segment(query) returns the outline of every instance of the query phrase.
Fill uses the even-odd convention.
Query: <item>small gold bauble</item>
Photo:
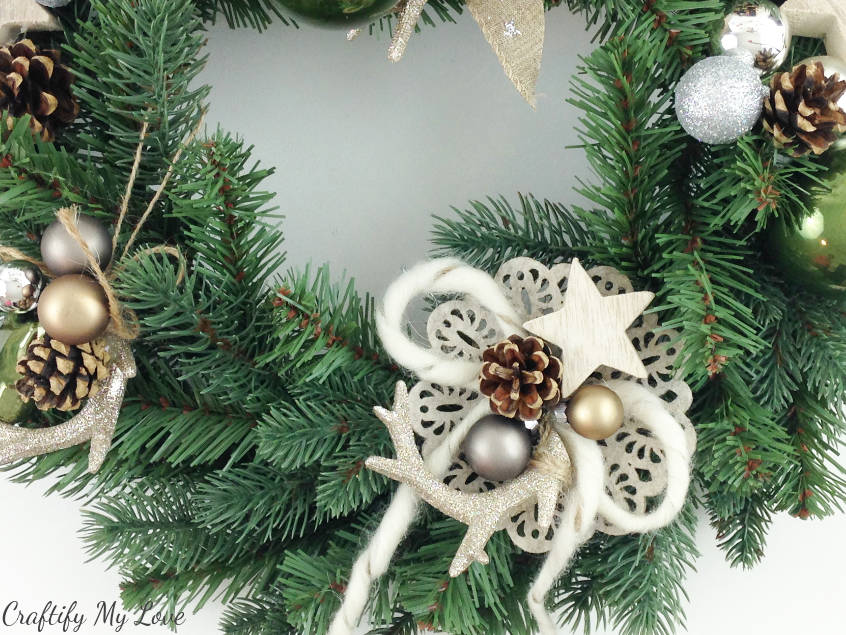
[[[571,426],[576,432],[585,437],[596,441],[608,438],[612,435],[622,426],[624,415],[622,401],[614,391],[604,386],[598,385],[588,385],[580,388],[574,392],[566,408],[566,416]]]
[[[48,284],[42,293],[38,306],[38,318],[42,326],[51,337],[66,344],[73,345],[83,344],[95,339],[105,331],[110,319],[108,301],[102,287],[94,280],[83,275],[71,274],[56,278]]]

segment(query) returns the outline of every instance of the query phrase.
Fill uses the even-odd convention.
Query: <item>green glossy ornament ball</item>
[[[15,383],[21,376],[16,369],[18,361],[26,352],[27,346],[38,333],[39,327],[38,322],[18,322],[9,315],[0,328],[0,422],[7,423],[16,423],[26,416],[27,411],[31,409],[29,404],[25,403],[16,390]]]
[[[767,235],[768,248],[772,260],[788,279],[807,290],[832,297],[846,299],[846,152],[841,150],[836,153],[825,181],[831,192],[824,191],[813,194],[809,205],[810,213],[797,227],[791,227],[782,221],[775,222]]]
[[[332,28],[348,29],[365,25],[388,13],[396,5],[398,0],[281,0],[281,4],[293,14],[295,18],[301,18],[314,25]]]

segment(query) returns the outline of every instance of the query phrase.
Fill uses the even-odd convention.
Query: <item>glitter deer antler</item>
[[[27,429],[8,424],[0,424],[0,465],[70,447],[91,441],[89,460],[89,472],[93,473],[99,470],[111,446],[112,439],[127,383],[136,373],[136,367],[129,343],[125,340],[109,336],[110,352],[113,358],[109,377],[97,394],[90,398],[78,414],[64,423],[49,428]]]
[[[489,561],[485,547],[492,534],[503,526],[512,515],[538,502],[538,522],[542,529],[548,529],[552,523],[560,491],[570,484],[570,463],[568,454],[558,433],[547,434],[535,451],[536,463],[515,479],[486,492],[471,494],[450,488],[433,474],[426,466],[415,442],[410,413],[409,396],[406,386],[401,381],[396,387],[393,411],[375,407],[376,416],[387,426],[396,450],[397,458],[371,457],[365,462],[368,468],[412,487],[429,504],[468,526],[468,530],[449,568],[449,576],[456,577],[466,570],[474,560],[486,565]],[[556,466],[551,470],[543,469],[540,465],[548,463]]]

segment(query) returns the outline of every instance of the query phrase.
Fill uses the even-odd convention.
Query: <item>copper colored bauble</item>
[[[579,434],[589,439],[598,441],[610,437],[622,426],[624,414],[622,401],[614,391],[604,386],[598,385],[588,385],[580,388],[573,394],[566,407],[566,416],[571,427]]]
[[[38,307],[38,317],[42,326],[51,337],[66,344],[77,345],[92,341],[105,331],[110,319],[108,300],[101,286],[95,281],[83,275],[73,274],[57,278],[47,285],[42,294]]]

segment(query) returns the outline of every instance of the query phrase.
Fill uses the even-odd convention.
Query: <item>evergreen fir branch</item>
[[[220,541],[210,544],[208,531],[194,523],[193,501],[191,501],[192,485],[188,481],[159,482],[150,490],[132,486],[111,500],[101,499],[93,510],[86,510],[83,537],[92,558],[107,556],[112,559],[119,555],[130,554],[135,563],[162,564],[178,572],[191,569],[204,562],[209,552],[215,553],[226,547]]]
[[[203,67],[205,59],[200,57],[203,38],[201,25],[191,0],[92,0],[92,21],[80,23],[67,48],[73,59],[75,78],[75,93],[85,114],[76,126],[78,139],[69,138],[107,173],[117,171],[128,174],[132,164],[142,122],[149,122],[144,155],[139,171],[136,191],[143,192],[145,186],[159,183],[170,159],[189,132],[196,127],[208,92],[208,86],[195,87],[193,82]],[[122,192],[115,192],[114,201],[119,201]]]
[[[718,546],[726,552],[726,558],[731,565],[750,568],[760,562],[764,555],[767,533],[772,521],[771,487],[766,489],[747,496],[740,496],[730,492],[711,492],[705,502],[712,526],[716,531]]]
[[[434,245],[433,256],[456,256],[474,266],[493,272],[505,261],[517,257],[531,257],[551,265],[581,254],[589,235],[582,222],[562,206],[546,200],[541,202],[532,197],[520,195],[520,208],[515,210],[505,198],[489,198],[487,204],[473,200],[470,210],[453,209],[458,219],[434,216],[436,222],[432,238]]]
[[[665,251],[663,270],[659,275],[667,286],[661,296],[666,300],[655,309],[669,312],[663,326],[681,331],[681,368],[695,389],[701,387],[706,380],[720,375],[729,364],[742,364],[747,355],[753,356],[765,346],[759,326],[749,305],[753,301],[764,300],[753,277],[753,268],[746,263],[751,253],[742,240],[722,236],[691,219],[682,234],[659,236],[659,243]]]
[[[222,631],[227,635],[295,635],[297,631],[281,617],[285,614],[283,605],[280,601],[263,596],[246,599],[236,599],[228,604],[220,623]]]
[[[227,548],[232,544],[226,534],[213,532],[196,521],[196,511],[192,496],[195,487],[186,481],[148,482],[143,486],[133,486],[112,500],[101,499],[93,510],[87,512],[83,536],[93,557],[107,556],[127,565],[121,567],[123,576],[128,579],[122,586],[122,596],[127,608],[137,608],[149,602],[156,606],[166,606],[170,612],[177,612],[195,601],[198,610],[220,590],[224,602],[248,588],[262,590],[275,578],[275,570],[284,549],[284,544],[233,557]]]
[[[695,544],[695,531],[696,519],[692,503],[688,505],[672,524],[651,534],[640,535],[635,540],[630,537],[613,537],[609,539],[607,567],[601,573],[605,582],[605,591],[610,607],[611,621],[622,635],[644,635],[654,633],[670,635],[684,625],[684,603],[688,598],[685,589],[685,579],[688,571],[694,568],[693,561],[699,554]],[[625,570],[626,576],[618,575]]]
[[[795,453],[786,432],[768,409],[758,404],[748,387],[748,380],[730,366],[725,369],[712,391],[700,392],[696,415],[698,437],[696,459],[696,474],[705,492],[721,494],[732,492],[742,496],[749,496],[766,488],[784,464],[794,459]]]
[[[272,341],[256,361],[260,368],[275,367],[279,375],[295,382],[321,382],[333,372],[342,368],[353,376],[376,375],[387,379],[396,373],[396,369],[382,349],[373,325],[374,301],[368,296],[362,300],[356,292],[352,281],[340,284],[332,283],[327,266],[323,266],[313,274],[308,266],[302,273],[291,271],[282,282],[274,302]]]
[[[786,415],[785,423],[796,449],[796,456],[794,460],[783,465],[778,475],[779,488],[775,503],[778,509],[785,510],[802,519],[829,516],[837,511],[843,512],[846,501],[846,468],[840,460],[840,449],[846,429],[846,418],[843,400],[832,403],[821,400],[806,392],[799,391],[795,396],[794,405]]]
[[[257,368],[255,358],[263,348],[264,342],[260,338],[267,337],[270,306],[254,306],[249,323],[241,324],[231,318],[244,312],[239,302],[190,273],[178,285],[175,264],[159,256],[149,255],[128,263],[120,275],[119,288],[129,300],[125,303],[139,314],[144,342],[157,350],[158,356],[172,367],[180,381],[194,386],[207,397],[238,411],[249,413],[263,412],[274,397],[284,396],[284,389],[279,387],[270,371]]]
[[[374,428],[368,436],[359,433],[349,445],[323,458],[318,476],[315,502],[319,520],[323,521],[343,516],[366,507],[379,496],[386,493],[389,489],[390,480],[386,477],[365,468],[364,462],[371,455],[381,456],[389,454],[393,445],[384,433],[384,425]]]
[[[80,161],[65,149],[42,141],[32,133],[29,124],[30,119],[27,115],[17,119],[11,130],[0,136],[0,236],[5,244],[16,247],[36,257],[37,253],[35,242],[44,226],[55,220],[55,213],[58,208],[75,204],[83,206],[88,214],[101,217],[107,215],[103,210],[115,184],[112,174],[98,174],[89,161]],[[5,120],[8,113],[0,113]]]
[[[663,225],[667,211],[678,205],[675,184],[668,176],[683,150],[682,132],[673,114],[669,92],[656,96],[652,95],[655,61],[665,50],[664,42],[631,38],[611,40],[586,58],[580,74],[573,77],[571,104],[583,111],[578,132],[588,159],[598,180],[596,184],[584,185],[577,191],[600,208],[592,213],[577,209],[593,232],[594,259],[630,275],[642,277],[659,255],[654,236]]]
[[[713,222],[717,227],[728,223],[738,227],[753,219],[757,230],[765,228],[772,217],[786,218],[791,225],[810,213],[807,204],[812,186],[821,184],[819,177],[825,168],[819,158],[805,157],[796,158],[786,161],[774,147],[771,140],[760,135],[745,135],[724,155],[717,159],[714,170],[699,182],[703,192],[699,198],[701,206],[713,212]]]
[[[237,545],[250,536],[262,542],[278,541],[283,542],[303,536],[314,528],[314,485],[306,471],[293,474],[279,472],[270,467],[260,464],[245,464],[212,475],[197,485],[197,517],[200,524],[215,532],[227,532]]]
[[[465,575],[451,579],[446,573],[467,528],[453,519],[441,517],[417,528],[415,532],[406,538],[407,546],[393,565],[392,577],[402,583],[397,588],[399,605],[413,614],[421,625],[428,629],[475,634],[529,634],[532,622],[523,601],[527,594],[531,578],[527,575],[520,586],[515,585],[511,563],[517,549],[503,532],[494,533],[486,547],[491,563],[487,566],[472,564]]]
[[[561,612],[561,622],[574,629],[583,624],[585,633],[609,621],[624,635],[671,634],[684,623],[685,580],[687,571],[693,569],[693,561],[698,555],[694,537],[696,518],[692,504],[688,504],[677,519],[667,527],[649,534],[624,536],[596,537],[583,547],[568,571],[557,583],[551,596],[553,608]]]
[[[271,210],[268,205],[274,195],[260,190],[261,183],[274,171],[247,166],[253,148],[219,130],[211,138],[193,143],[186,149],[174,175],[174,184],[167,193],[172,206],[166,217],[177,219],[184,236],[183,240],[194,269],[211,286],[244,303],[241,312],[231,317],[247,324],[254,305],[264,298],[268,279],[283,263],[284,255],[281,251],[282,233],[266,223]]]
[[[581,630],[586,634],[607,625],[609,607],[603,594],[604,587],[600,578],[594,574],[595,567],[603,562],[607,538],[595,534],[576,554],[569,565],[556,582],[549,596],[549,607],[558,617],[559,624],[575,632]]]
[[[723,0],[653,0],[643,3],[626,0],[566,0],[570,9],[584,14],[588,28],[596,28],[596,38],[604,42],[617,37],[631,37],[632,41],[640,39],[649,39],[664,47],[666,51],[658,61],[658,68],[655,81],[666,86],[674,83],[691,60],[700,56],[710,43],[710,25],[725,17],[725,8]]]
[[[282,3],[277,0],[193,0],[203,21],[216,22],[218,15],[222,16],[230,28],[247,27],[262,31],[266,29],[276,20],[287,26],[298,26],[296,21],[282,13]]]

